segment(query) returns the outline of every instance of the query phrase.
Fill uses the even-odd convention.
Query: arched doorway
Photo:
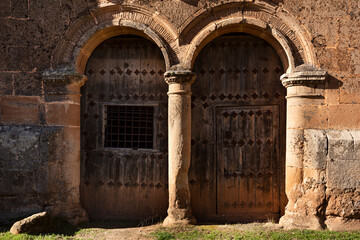
[[[189,179],[191,192],[192,208],[195,216],[199,221],[217,220],[230,222],[235,221],[255,221],[279,218],[284,205],[285,131],[285,98],[286,92],[279,79],[284,70],[281,60],[272,46],[262,39],[248,34],[237,33],[224,35],[217,38],[204,47],[196,59],[194,66],[194,71],[197,75],[197,79],[192,87],[192,153]]]
[[[122,35],[105,40],[94,50],[87,63],[85,73],[89,79],[81,90],[81,201],[91,220],[131,220],[135,221],[165,217],[168,204],[168,192],[167,188],[168,176],[167,149],[167,85],[164,81],[165,63],[160,49],[152,42],[144,38],[131,35]]]

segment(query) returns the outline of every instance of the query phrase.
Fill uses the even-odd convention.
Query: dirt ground
[[[132,240],[140,240],[155,239],[151,234],[152,232],[163,229],[161,224],[154,225],[142,227],[118,228],[113,229],[95,228],[87,228],[80,231],[73,237],[81,239],[102,239],[117,240],[121,239]],[[280,229],[279,225],[269,222],[267,223],[253,223],[247,224],[225,225],[199,225],[195,226],[195,228],[211,230],[216,230],[224,232],[242,231],[263,230],[276,230]]]

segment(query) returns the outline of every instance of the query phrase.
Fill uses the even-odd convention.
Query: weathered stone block
[[[332,160],[338,160],[353,159],[354,155],[354,142],[352,137],[349,131],[343,130],[329,130],[328,132],[327,130],[328,146],[328,157]]]
[[[358,231],[360,228],[360,220],[358,219],[348,219],[341,217],[333,217],[329,216],[326,220],[325,223],[327,227],[328,230],[333,231]]]
[[[72,104],[59,102],[55,103],[47,104],[46,119],[48,125],[53,126],[80,126],[80,105],[78,104]]]
[[[353,159],[356,160],[360,160],[360,132],[359,130],[355,131],[357,130],[351,130],[349,131],[352,137],[354,142]]]
[[[33,50],[31,47],[23,46],[19,45],[21,46],[9,46],[8,49],[8,55],[7,57],[8,59],[6,67],[6,70],[11,71],[30,71],[34,69],[35,65],[31,62],[31,58],[30,57]]]
[[[0,169],[15,170],[33,170],[37,168],[41,163],[38,151],[39,151],[39,137],[41,129],[40,128],[20,127],[13,127],[6,129],[3,126],[0,132]]]
[[[330,48],[318,47],[320,48],[315,48],[316,54],[322,58],[319,58],[320,65],[322,69],[326,69],[330,72],[347,72],[351,71],[351,55],[350,50],[349,50],[345,48],[341,49],[337,48]]]
[[[306,182],[310,181],[314,181],[318,183],[324,183],[326,179],[326,172],[325,170],[317,169],[309,167],[304,167],[303,172],[303,176],[304,180],[302,181]]]
[[[32,124],[36,125],[39,124],[39,97],[33,97],[5,96],[0,97],[0,119],[1,123],[6,124]]]
[[[360,193],[359,189],[353,190],[355,189],[340,189],[328,188],[326,192],[327,196],[327,202],[326,212],[328,216],[336,217],[336,216],[340,217],[344,219],[349,219],[360,218]]]
[[[286,143],[287,150],[286,155],[286,166],[293,167],[302,168],[303,166],[303,150],[304,134],[304,130],[302,129],[289,129],[287,130]]]
[[[28,14],[29,0],[11,0],[11,16],[15,18],[28,18]]]
[[[327,110],[325,106],[321,105],[297,105],[293,106],[288,106],[287,111],[287,127],[290,128],[326,128],[327,124]]]
[[[16,95],[33,96],[41,96],[42,87],[41,86],[41,75],[38,73],[21,73],[17,74],[14,74],[14,90]]]
[[[0,2],[0,18],[4,17],[8,17],[10,14],[10,0],[3,0],[1,1]]]
[[[356,75],[360,75],[360,68],[359,64],[360,60],[360,50],[358,48],[354,48],[353,50],[352,48],[351,55],[351,65],[352,73]]]
[[[343,104],[349,104],[360,103],[360,83],[358,80],[358,78],[347,78],[347,79],[343,81],[343,85],[341,86],[340,91],[339,102]]]
[[[8,53],[8,46],[1,43],[0,44],[0,54],[1,58],[0,65],[0,71],[6,71],[7,69],[7,62],[9,58]]]
[[[329,128],[334,129],[360,129],[360,105],[358,104],[343,104],[339,105],[330,105],[328,108]]]
[[[11,95],[13,92],[12,75],[11,73],[0,73],[0,95]]]
[[[13,222],[14,219],[18,219],[23,217],[28,216],[34,213],[42,211],[43,207],[38,201],[40,196],[36,193],[26,194],[25,193],[18,195],[0,195],[0,223],[8,224]]]
[[[359,175],[360,169],[360,161],[354,160],[340,160],[336,159],[338,160],[329,160],[327,164],[327,185],[328,187],[345,189],[346,188],[359,188],[360,186],[360,179]]]
[[[34,171],[22,170],[0,170],[0,195],[12,195],[23,194],[34,193],[35,191],[35,187],[34,183],[35,183],[34,175],[35,175]]]
[[[285,173],[286,179],[286,183],[285,190],[288,195],[292,190],[293,188],[302,183],[303,179],[303,170],[302,168],[292,167],[287,166],[286,169],[286,175]]]
[[[325,169],[326,167],[327,143],[328,145],[326,134],[324,130],[306,129],[304,131],[304,167],[312,168],[317,169]]]

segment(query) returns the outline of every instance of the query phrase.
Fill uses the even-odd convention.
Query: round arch
[[[167,69],[169,69],[175,60],[173,59],[170,46],[177,38],[176,32],[167,19],[159,15],[144,8],[136,6],[120,6],[114,5],[101,8],[84,17],[76,22],[71,29],[67,32],[63,41],[57,48],[54,60],[54,66],[65,64],[72,64],[78,73],[83,74],[85,70],[86,63],[92,52],[100,43],[109,38],[120,35],[128,34],[141,36],[155,43],[160,49],[163,55]]]
[[[263,39],[269,43],[275,50],[279,56],[285,70],[290,71],[295,68],[295,61],[290,47],[287,43],[285,39],[275,30],[270,34],[264,31],[262,22],[254,20],[250,23],[243,21],[239,24],[233,23],[223,26],[225,27],[214,29],[210,34],[205,36],[203,35],[195,39],[188,51],[187,56],[188,56],[187,60],[191,65],[192,69],[198,55],[205,46],[212,41],[218,37],[230,33],[247,33]],[[226,22],[223,23],[226,24]]]
[[[230,3],[218,6],[206,11],[199,12],[186,22],[182,28],[179,38],[181,44],[188,44],[187,50],[184,56],[184,62],[187,68],[192,69],[194,63],[197,56],[200,52],[209,42],[222,35],[230,33],[241,32],[247,33],[263,39],[273,46],[280,57],[286,72],[291,72],[295,67],[304,63],[308,63],[317,66],[314,56],[311,43],[308,38],[306,32],[293,19],[290,15],[274,8],[274,6],[268,4],[246,3]]]

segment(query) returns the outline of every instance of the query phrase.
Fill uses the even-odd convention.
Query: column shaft
[[[191,85],[195,76],[190,72],[167,72],[165,75],[167,83],[169,84],[169,90],[168,94],[169,98],[168,112],[169,126],[169,182],[169,202],[168,215],[164,222],[164,226],[195,224],[196,221],[192,214],[191,207],[190,194],[188,180],[188,173],[190,165],[191,153]]]

